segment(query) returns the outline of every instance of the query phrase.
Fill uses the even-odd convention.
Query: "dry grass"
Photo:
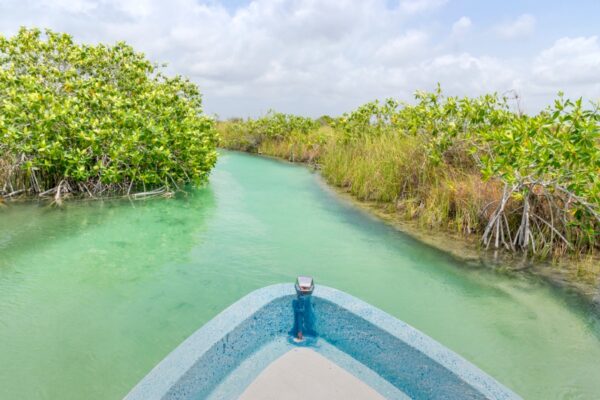
[[[369,134],[349,140],[345,139],[342,133],[326,126],[302,135],[292,134],[275,137],[259,137],[236,126],[225,123],[220,126],[222,146],[227,148],[258,153],[282,158],[295,162],[304,162],[318,165],[324,178],[332,185],[342,188],[358,200],[375,203],[406,221],[411,221],[423,228],[459,234],[474,241],[481,238],[503,194],[503,184],[496,179],[484,180],[465,143],[455,142],[443,155],[442,159],[436,163],[429,154],[430,144],[426,135],[406,135],[401,132],[390,132],[381,135]],[[549,234],[542,225],[539,234],[532,235],[532,241],[536,250],[532,256],[541,259],[557,261],[561,259],[591,255],[589,248],[582,245],[575,251],[558,241],[548,241]],[[522,200],[510,197],[506,205],[506,223],[512,229],[521,222]],[[532,202],[541,216],[549,213],[544,210],[543,195],[538,201]]]
[[[0,156],[0,197],[11,197],[19,195],[26,192],[30,189],[31,183],[25,171],[19,166],[21,165],[9,155]]]
[[[322,157],[321,162],[323,176],[332,184],[345,188],[358,199],[393,204],[395,211],[408,220],[414,220],[424,227],[449,230],[468,235],[481,232],[487,220],[487,215],[481,212],[485,206],[493,201],[501,190],[500,186],[493,181],[483,182],[479,173],[470,171],[466,172],[448,164],[434,165],[427,156],[425,144],[417,137],[384,135],[379,137],[369,138],[347,144],[331,143]]]
[[[480,173],[473,168],[462,169],[456,164],[465,156],[460,149],[453,149],[447,160],[438,165],[433,164],[427,153],[427,146],[423,138],[401,134],[393,135],[369,136],[347,143],[339,139],[331,127],[323,127],[304,136],[293,135],[275,139],[255,136],[251,133],[241,131],[235,124],[219,123],[221,146],[226,148],[263,154],[293,161],[318,164],[325,179],[331,184],[343,188],[358,199],[389,205],[389,209],[406,219],[415,221],[423,227],[447,230],[467,235],[480,234],[489,216],[485,209],[499,197],[502,188],[494,181],[482,181]]]

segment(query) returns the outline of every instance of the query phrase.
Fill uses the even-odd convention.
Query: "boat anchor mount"
[[[297,296],[294,309],[296,333],[294,340],[296,342],[302,342],[304,339],[303,330],[308,326],[310,309],[310,298],[314,290],[314,282],[312,277],[306,276],[298,276],[295,284],[295,288]]]

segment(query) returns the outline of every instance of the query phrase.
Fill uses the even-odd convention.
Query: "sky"
[[[198,84],[203,95],[205,111],[221,118],[259,116],[271,109],[309,116],[338,115],[371,100],[390,97],[409,102],[416,90],[433,90],[439,81],[446,95],[475,96],[490,92],[518,94],[521,106],[526,112],[534,113],[552,103],[560,90],[569,97],[600,101],[600,0],[271,0],[36,0],[0,0],[0,34],[13,35],[21,26],[47,28],[73,35],[78,42],[87,43],[126,41],[157,63],[167,63],[167,73],[185,75]]]

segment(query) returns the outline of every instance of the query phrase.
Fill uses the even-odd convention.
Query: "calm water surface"
[[[527,399],[600,399],[600,322],[570,296],[527,278],[510,278],[483,268],[467,268],[447,255],[420,244],[342,203],[320,186],[317,177],[305,168],[235,153],[224,153],[207,187],[186,197],[171,200],[86,202],[73,202],[61,209],[32,205],[14,205],[0,210],[0,399],[121,399],[150,369],[185,338],[227,306],[254,289],[278,282],[290,282],[299,274],[312,274],[318,282],[349,292],[406,321],[470,360]]]

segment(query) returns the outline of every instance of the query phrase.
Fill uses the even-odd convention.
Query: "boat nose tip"
[[[314,290],[314,281],[312,277],[308,276],[298,276],[296,280],[295,288],[298,295],[311,295]]]

